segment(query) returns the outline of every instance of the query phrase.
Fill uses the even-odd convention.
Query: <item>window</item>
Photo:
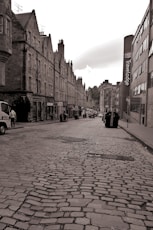
[[[7,17],[6,22],[6,35],[10,37],[10,33],[11,35],[10,30],[10,21]]]
[[[153,41],[151,41],[151,43],[149,53],[149,58],[153,53]]]
[[[149,86],[150,88],[153,87],[153,73],[152,71],[149,75]]]
[[[3,17],[4,16],[0,15],[0,34],[3,34]]]
[[[47,90],[45,89],[47,89],[46,85],[47,86],[45,81],[44,85],[45,97],[46,95]]]
[[[38,80],[38,93],[41,93],[41,82],[42,81]]]
[[[29,39],[28,37],[29,40],[29,43],[31,43],[31,32],[29,30],[28,35]]]
[[[31,77],[29,77],[29,90],[31,91],[32,90],[31,83]]]
[[[31,73],[31,69],[32,61],[32,56],[30,52],[28,55],[28,69],[29,73]]]

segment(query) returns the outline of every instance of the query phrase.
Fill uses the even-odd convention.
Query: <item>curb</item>
[[[138,141],[146,148],[147,148],[150,153],[153,154],[153,147],[148,144],[143,140],[136,136],[136,135],[132,133],[122,126],[119,125],[119,127],[125,131],[133,137]]]

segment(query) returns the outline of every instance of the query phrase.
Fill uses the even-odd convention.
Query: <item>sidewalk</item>
[[[123,129],[127,132],[133,136],[137,139],[149,149],[153,151],[153,128],[149,128],[142,125],[140,125],[136,123],[128,123],[127,125],[127,122],[123,120],[119,120],[119,127]]]

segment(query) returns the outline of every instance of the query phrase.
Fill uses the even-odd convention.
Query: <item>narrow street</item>
[[[27,230],[153,230],[153,156],[136,140],[120,128],[116,129],[109,128],[105,128],[104,124],[98,116],[96,119],[89,118],[51,124],[36,125],[18,129],[10,130],[4,135],[0,137],[0,230],[10,230],[14,229]]]

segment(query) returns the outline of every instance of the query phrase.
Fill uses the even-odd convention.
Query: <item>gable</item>
[[[37,18],[36,17],[34,9],[33,11],[29,13],[17,14],[16,13],[16,17],[24,29],[24,30],[29,31],[31,31],[33,34],[38,35],[39,35],[39,30],[37,22]]]
[[[35,11],[33,10],[30,17],[29,18],[25,26],[25,29],[31,31],[32,31],[32,33],[38,36],[39,35],[40,35],[38,26],[37,19],[35,13]]]

